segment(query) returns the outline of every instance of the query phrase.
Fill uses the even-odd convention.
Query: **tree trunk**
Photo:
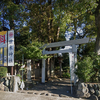
[[[48,17],[48,28],[47,28],[47,33],[48,33],[48,43],[51,43],[52,42],[51,29],[52,29],[52,18],[51,17],[53,17],[51,16],[52,15],[52,5],[51,4],[52,4],[52,0],[48,0],[48,13],[47,13],[47,17]],[[49,78],[50,77],[50,69],[52,69],[50,68],[51,67],[50,58],[48,58],[48,60],[47,60],[47,78]],[[51,51],[52,49],[51,48],[48,49],[48,51]],[[51,19],[50,18],[51,18]]]
[[[49,80],[50,76],[50,58],[48,58],[47,61],[47,77]]]
[[[60,61],[60,77],[62,77],[62,63]]]
[[[100,55],[100,0],[96,3],[98,3],[98,5],[95,12],[95,23],[97,28],[97,32],[96,45],[95,50],[98,55]]]
[[[51,61],[51,77],[54,77],[54,58],[52,56]]]
[[[57,30],[57,38],[56,36],[58,42],[59,37],[60,27],[58,27]]]

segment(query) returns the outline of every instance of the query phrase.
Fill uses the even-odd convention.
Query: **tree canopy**
[[[99,55],[100,45],[99,43],[100,39],[100,21],[100,16],[99,18],[100,12],[99,13],[100,5],[100,1],[98,0],[52,0],[1,0],[0,3],[0,17],[1,15],[0,24],[0,28],[5,27],[9,29],[14,29],[15,33],[15,51],[17,54],[23,45],[25,50],[27,46],[29,50],[30,45],[37,42],[44,43],[48,43],[60,41],[64,41],[65,39],[64,37],[65,33],[68,34],[70,33],[71,37],[70,39],[76,39],[90,37],[92,40],[92,38],[96,38],[96,39],[93,43],[91,41],[91,45],[79,45],[79,47],[78,52],[82,54],[86,51],[87,48],[91,47],[92,49],[91,48],[92,52],[94,49],[92,48],[95,48],[95,50]],[[94,46],[95,42],[96,40],[96,46],[95,44]],[[83,50],[82,52],[79,50]]]

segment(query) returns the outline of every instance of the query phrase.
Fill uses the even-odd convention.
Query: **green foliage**
[[[66,70],[70,68],[68,67],[69,65],[69,54],[68,53],[64,53],[63,56],[63,61],[62,66],[64,71],[66,68]]]
[[[60,68],[60,66],[56,66],[58,67],[55,67],[55,71],[58,71]]]
[[[21,78],[22,76],[19,74],[15,75]]]
[[[63,71],[62,76],[68,78],[70,78],[70,67],[68,66],[63,66]]]
[[[7,68],[5,67],[0,67],[0,78],[5,77],[6,77],[7,73]]]
[[[77,61],[79,62],[76,64],[78,67],[78,68],[75,73],[77,76],[78,74],[78,78],[83,81],[85,82],[89,82],[92,75],[94,74],[93,69],[93,64],[92,66],[93,62],[93,60],[92,62],[90,57],[87,57],[85,58],[81,61]]]
[[[38,42],[32,42],[32,43],[26,46],[21,46],[19,50],[15,53],[16,57],[15,55],[16,59],[20,59],[21,60],[22,58],[22,54],[24,54],[24,58],[27,59],[34,59],[35,60],[44,58],[45,59],[51,56],[43,55],[42,53],[42,49],[39,48],[42,47],[42,44]]]
[[[91,54],[85,57],[82,58],[84,59],[79,60],[76,64],[78,67],[75,73],[75,74],[79,76],[78,77],[81,81],[88,82],[99,82],[100,80],[99,79],[100,65],[100,56],[93,52],[91,53],[89,53]]]
[[[19,76],[22,82],[23,81],[25,81],[26,79],[26,68],[20,68],[19,70],[19,74],[16,75]],[[22,73],[23,75],[23,80],[22,79]]]
[[[71,73],[63,72],[62,76],[65,78],[70,78],[70,74]]]
[[[78,47],[78,52],[80,49],[79,55],[84,56],[89,55],[91,53],[89,52],[94,52],[95,42],[96,41],[92,41],[92,42],[85,44],[80,45],[79,49]]]
[[[26,66],[27,62],[24,62],[24,64],[16,62],[14,63],[15,67],[16,65],[21,66],[25,64]]]
[[[1,25],[5,26],[9,26],[11,28],[9,29],[14,29],[15,33],[15,59],[22,59],[22,54],[26,55],[25,56],[25,59],[31,59],[29,58],[36,59],[47,58],[47,56],[43,55],[42,54],[42,50],[38,48],[41,46],[37,46],[35,41],[34,40],[41,42],[48,43],[60,41],[63,41],[64,39],[64,35],[66,31],[69,32],[70,30],[72,37],[72,39],[75,39],[87,37],[93,38],[97,36],[97,29],[95,24],[96,18],[95,13],[98,12],[98,16],[100,12],[98,5],[100,6],[98,2],[97,1],[99,0],[51,0],[51,3],[50,0],[33,0],[35,1],[29,0],[0,0],[0,14],[2,18],[1,17],[0,23],[0,27]],[[80,51],[83,51],[79,53],[83,56],[89,53],[87,52],[93,51],[94,42],[90,44],[88,44],[85,46],[83,45],[79,46]],[[99,19],[96,21],[98,22],[97,25],[100,26],[98,23]],[[64,67],[66,66],[63,63]],[[98,9],[98,11],[95,10]],[[2,21],[2,25],[1,23]]]

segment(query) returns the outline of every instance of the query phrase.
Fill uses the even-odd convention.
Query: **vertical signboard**
[[[0,48],[0,65],[3,65],[3,50],[4,49]]]
[[[8,31],[8,66],[14,66],[14,30],[10,30],[12,31]]]
[[[1,32],[0,33],[0,66],[7,66],[7,31],[3,31]]]
[[[7,66],[7,47],[5,47],[4,50],[4,66]]]
[[[7,31],[4,31],[0,32],[0,48],[5,47],[7,47]]]
[[[9,30],[11,31],[6,32],[8,31],[4,31],[0,32],[0,66],[14,66],[14,30]]]
[[[27,80],[30,81],[31,81],[31,60],[27,60]]]

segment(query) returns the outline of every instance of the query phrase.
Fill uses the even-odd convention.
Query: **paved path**
[[[1,92],[0,90],[0,100],[85,100],[87,99],[82,99],[74,98],[70,97],[72,98],[65,97],[61,97],[49,96],[40,95],[32,94],[20,93],[6,92]]]

